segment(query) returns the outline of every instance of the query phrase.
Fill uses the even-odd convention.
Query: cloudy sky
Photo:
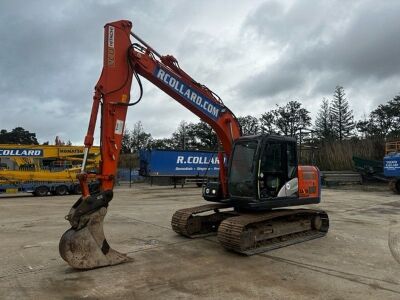
[[[178,59],[180,66],[196,80],[206,85],[221,96],[227,106],[238,115],[259,115],[265,111],[292,100],[298,100],[315,115],[323,98],[330,98],[336,85],[343,85],[357,120],[381,103],[384,103],[400,92],[400,1],[347,1],[343,0],[261,1],[162,0],[41,1],[1,0],[0,5],[0,128],[10,130],[18,125],[36,133],[40,142],[53,141],[56,135],[78,144],[83,144],[91,107],[93,88],[101,72],[103,47],[103,27],[105,23],[121,19],[133,21],[133,30],[161,54],[172,54]],[[129,109],[126,126],[130,128],[140,119],[145,129],[157,138],[170,136],[181,120],[198,121],[196,117],[144,79],[144,96],[140,104]],[[133,82],[132,99],[136,98],[138,88]]]

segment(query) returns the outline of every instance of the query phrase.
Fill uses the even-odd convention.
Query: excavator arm
[[[104,30],[104,54],[103,69],[99,80],[95,87],[92,109],[87,134],[84,141],[85,146],[84,159],[81,171],[78,177],[82,191],[82,196],[72,207],[66,218],[71,223],[71,228],[65,232],[60,241],[59,250],[63,259],[74,268],[81,269],[88,269],[116,264],[129,261],[129,257],[112,249],[105,238],[103,230],[103,220],[106,214],[108,205],[112,199],[118,160],[120,152],[125,121],[128,107],[136,104],[140,99],[131,103],[130,93],[133,76],[137,81],[140,88],[140,98],[142,94],[142,89],[139,75],[148,80],[211,126],[217,134],[221,148],[218,155],[220,167],[220,182],[223,196],[227,197],[228,193],[224,155],[230,157],[234,140],[241,136],[240,126],[234,114],[226,107],[218,96],[205,86],[197,82],[179,67],[177,60],[171,56],[162,56],[156,51],[131,31],[132,25],[130,21],[123,20],[106,24]],[[86,173],[86,165],[89,149],[93,145],[96,122],[99,111],[101,115],[101,130],[100,139],[101,155],[100,174],[95,174]],[[90,194],[88,183],[93,177],[100,181],[100,191],[94,194]],[[136,43],[131,42],[130,36],[136,39]]]

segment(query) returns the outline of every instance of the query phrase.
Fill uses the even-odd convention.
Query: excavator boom
[[[74,268],[81,269],[87,269],[116,264],[129,261],[129,257],[112,249],[105,238],[103,230],[103,220],[107,212],[108,203],[112,200],[115,178],[127,111],[128,107],[138,102],[130,103],[130,92],[133,76],[137,80],[141,89],[139,75],[147,79],[210,125],[218,135],[222,149],[219,154],[220,174],[223,193],[227,196],[226,168],[224,157],[231,154],[233,141],[241,135],[240,126],[234,115],[212,91],[205,86],[197,82],[181,69],[176,59],[171,56],[162,56],[131,31],[132,25],[130,21],[123,20],[106,24],[104,28],[104,56],[102,73],[95,87],[92,109],[87,133],[84,141],[85,147],[85,154],[81,172],[78,176],[82,192],[81,198],[74,204],[66,218],[70,222],[71,228],[65,232],[60,241],[59,248],[61,257]],[[99,174],[88,174],[85,170],[87,155],[93,144],[96,122],[99,111],[101,115],[101,162]],[[100,192],[91,195],[88,186],[88,181],[94,177],[100,182]],[[131,43],[130,36],[134,37],[140,43]]]

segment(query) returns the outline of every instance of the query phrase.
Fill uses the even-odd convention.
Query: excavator
[[[60,256],[74,269],[89,269],[113,265],[129,261],[130,257],[111,248],[104,235],[103,221],[112,197],[121,143],[128,107],[136,105],[142,97],[142,84],[139,76],[145,78],[212,127],[218,137],[219,143],[218,159],[220,168],[218,180],[207,182],[202,189],[203,198],[210,204],[178,210],[173,214],[171,224],[174,231],[186,237],[193,238],[216,234],[219,242],[227,249],[245,255],[251,255],[321,237],[328,233],[329,219],[324,210],[286,207],[320,203],[321,195],[320,173],[317,167],[298,165],[296,143],[295,138],[276,135],[243,136],[238,120],[217,94],[204,85],[198,82],[181,69],[176,59],[170,55],[161,55],[132,31],[132,23],[126,19],[106,24],[104,28],[104,56],[102,73],[95,87],[89,125],[84,141],[85,149],[81,171],[77,176],[81,185],[82,195],[72,207],[66,217],[71,227],[61,237],[59,247]],[[101,131],[100,138],[101,160],[98,175],[86,171],[87,156],[93,144],[97,116],[100,109]],[[133,76],[137,81],[140,91],[138,100],[130,101],[130,93]],[[90,193],[87,182],[96,178],[100,183],[100,190]]]

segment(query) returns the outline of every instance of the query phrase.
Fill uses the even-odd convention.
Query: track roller
[[[296,209],[281,209],[263,213],[244,214],[224,220],[220,225],[218,231],[218,239],[222,246],[229,250],[248,255],[264,252],[317,238],[324,236],[327,232],[329,227],[329,222],[328,215],[323,211],[318,210]]]

